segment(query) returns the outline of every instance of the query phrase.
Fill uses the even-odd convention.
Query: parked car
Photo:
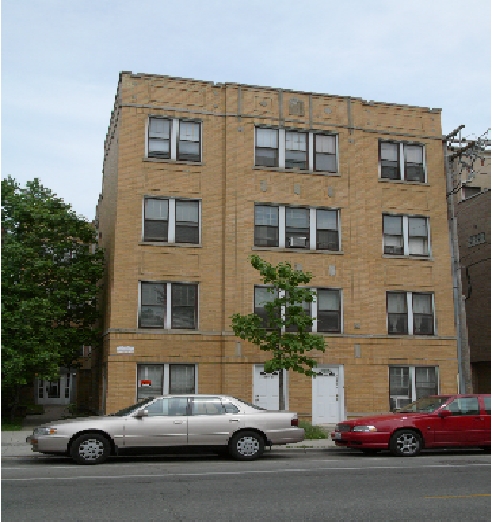
[[[471,395],[435,395],[420,399],[390,414],[366,417],[344,421],[336,425],[335,431],[330,434],[336,445],[360,450],[364,453],[369,454],[388,449],[396,456],[416,456],[424,448],[453,447],[481,447],[490,451],[491,439],[491,395],[473,394]]]
[[[220,395],[168,395],[143,400],[136,404],[110,415],[58,421],[35,428],[33,434],[26,439],[35,452],[70,455],[79,464],[96,464],[104,462],[109,456],[138,449],[163,450],[202,448],[220,453],[228,453],[238,460],[252,460],[260,457],[267,445],[283,445],[304,440],[304,429],[299,427],[297,413],[285,411],[269,411],[233,397]]]

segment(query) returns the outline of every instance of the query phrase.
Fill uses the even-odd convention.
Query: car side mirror
[[[448,417],[452,415],[452,412],[450,410],[444,409],[439,411],[439,417],[443,418]]]
[[[140,409],[135,413],[135,417],[140,419],[140,418],[149,416],[148,415],[148,410],[146,409]]]

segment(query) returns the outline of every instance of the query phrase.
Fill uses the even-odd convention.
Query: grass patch
[[[304,428],[305,432],[305,440],[312,439],[310,440],[319,439],[327,439],[328,437],[325,431],[318,426],[313,426],[310,422],[306,421],[301,421],[300,419],[299,423],[299,427]]]
[[[22,424],[23,418],[14,418],[13,422],[10,418],[2,418],[1,421],[1,430],[4,431],[18,431],[22,430]]]

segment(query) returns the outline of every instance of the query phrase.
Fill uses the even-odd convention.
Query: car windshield
[[[234,397],[233,399],[240,402],[241,403],[253,408],[257,410],[268,410],[248,402]]]
[[[432,412],[440,407],[448,400],[450,396],[436,396],[432,397],[425,397],[420,399],[401,408],[396,410],[395,412],[400,413],[423,412]]]
[[[153,399],[155,399],[151,397],[149,397],[135,404],[120,410],[114,413],[110,414],[110,416],[125,416],[129,414],[133,411],[143,406]]]

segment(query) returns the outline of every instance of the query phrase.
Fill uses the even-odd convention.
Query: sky
[[[103,146],[111,115],[120,71],[165,75],[217,82],[231,82],[345,96],[441,109],[443,135],[464,124],[463,136],[471,139],[484,134],[491,126],[491,6],[489,0],[283,0],[1,0],[1,179],[10,175],[22,185],[36,177],[86,219],[92,220],[102,184]]]

